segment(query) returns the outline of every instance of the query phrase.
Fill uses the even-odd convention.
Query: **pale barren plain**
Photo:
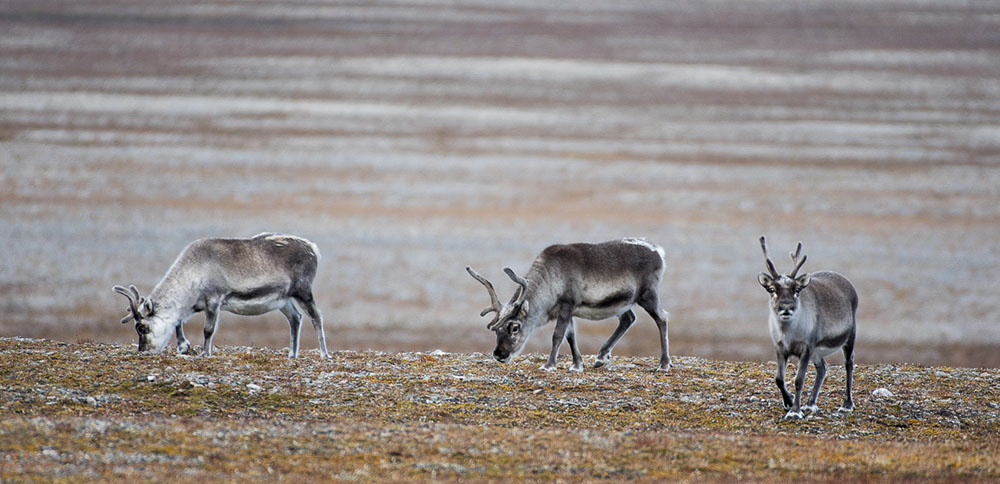
[[[1000,334],[1000,6],[996,2],[912,1],[571,1],[228,1],[7,0],[0,3],[0,469],[3,482],[326,480],[583,481],[601,479],[662,481],[997,481]],[[471,264],[508,297],[514,287],[500,271],[506,264],[523,273],[542,248],[556,242],[600,241],[629,236],[645,237],[666,247],[668,266],[662,288],[677,365],[668,375],[648,371],[657,348],[655,327],[645,314],[617,348],[615,365],[579,374],[537,372],[550,335],[543,330],[516,364],[500,366],[488,358],[494,338],[478,315],[489,298],[463,269]],[[318,361],[311,327],[302,330],[304,358],[286,360],[287,326],[280,314],[250,318],[222,315],[215,358],[134,355],[135,331],[118,323],[126,303],[110,286],[133,283],[147,294],[188,241],[207,236],[246,237],[265,231],[291,232],[316,242],[324,253],[315,286],[333,359]],[[765,294],[755,281],[764,264],[756,240],[766,233],[781,268],[796,240],[804,241],[808,270],[835,269],[851,279],[860,293],[855,414],[831,414],[843,390],[843,368],[834,362],[820,402],[825,411],[801,422],[784,421],[773,379]],[[581,346],[588,364],[615,322],[581,322]],[[200,344],[202,317],[194,317],[186,330]],[[894,396],[872,397],[882,387]]]

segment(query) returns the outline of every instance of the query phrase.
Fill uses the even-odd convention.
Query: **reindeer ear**
[[[803,289],[811,282],[811,277],[809,273],[805,273],[796,277],[795,281],[797,285],[799,290]]]
[[[758,276],[758,281],[761,286],[770,291],[773,286],[774,280],[769,274],[762,272]]]
[[[143,298],[140,304],[140,310],[143,316],[146,317],[150,316],[154,310],[154,304],[151,299]]]
[[[519,318],[523,320],[524,319],[526,318],[529,310],[529,305],[528,301],[524,301],[521,305],[519,312]]]

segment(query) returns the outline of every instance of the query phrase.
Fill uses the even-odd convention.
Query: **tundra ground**
[[[109,344],[0,338],[0,480],[64,482],[197,480],[203,482],[265,479],[279,481],[401,481],[432,478],[441,481],[587,481],[591,480],[784,481],[987,481],[1000,479],[1000,370],[888,365],[858,365],[854,413],[835,414],[843,389],[843,368],[832,368],[820,399],[820,411],[800,421],[787,421],[773,382],[774,365],[674,356],[675,366],[669,373],[653,372],[654,358],[617,357],[610,367],[567,372],[568,356],[558,372],[540,372],[541,354],[524,357],[504,366],[481,354],[336,351],[325,361],[314,350],[293,361],[282,350],[222,346],[212,358],[171,355],[141,356],[131,347]],[[872,397],[875,388],[889,389],[891,397]]]

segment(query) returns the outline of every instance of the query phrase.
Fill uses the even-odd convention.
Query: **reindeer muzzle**
[[[510,353],[503,350],[498,349],[494,351],[493,356],[495,360],[501,363],[507,363],[510,359]]]

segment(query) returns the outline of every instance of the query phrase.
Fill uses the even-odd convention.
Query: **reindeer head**
[[[760,236],[760,242],[769,274],[761,272],[758,277],[759,284],[770,293],[770,306],[772,311],[783,323],[792,319],[799,307],[799,293],[807,287],[810,281],[810,275],[806,273],[795,276],[808,257],[801,253],[802,243],[798,243],[795,252],[789,254],[795,267],[789,275],[779,275],[767,253],[765,236]]]
[[[117,285],[112,289],[127,298],[129,302],[126,316],[121,321],[122,325],[135,320],[135,328],[139,338],[139,352],[145,352],[149,351],[158,352],[169,342],[171,327],[155,316],[156,305],[151,299],[140,296],[136,286],[130,285],[128,289]]]
[[[504,272],[519,286],[512,298],[505,306],[501,304],[490,281],[467,266],[466,269],[470,275],[486,287],[491,299],[491,306],[481,311],[481,317],[491,312],[495,313],[493,320],[487,325],[488,329],[495,331],[497,335],[497,345],[493,353],[494,359],[505,364],[522,351],[531,333],[535,328],[525,324],[529,309],[529,303],[525,300],[527,296],[528,281],[519,276],[509,267],[504,267]]]

